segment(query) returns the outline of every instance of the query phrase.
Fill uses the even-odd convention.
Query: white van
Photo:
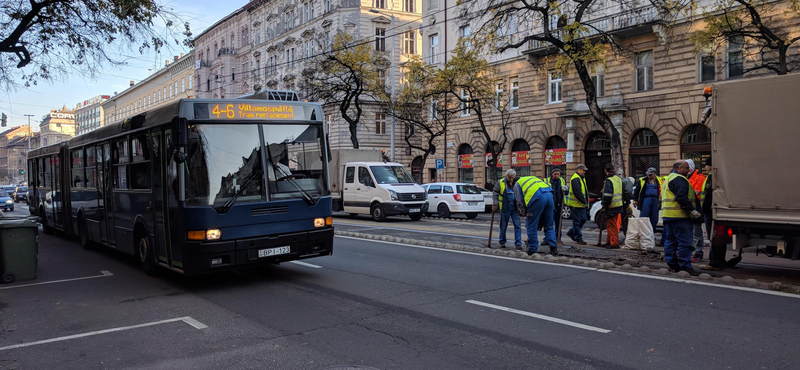
[[[343,210],[353,215],[368,214],[376,221],[383,222],[387,216],[407,215],[413,220],[420,220],[428,209],[427,194],[421,186],[417,184],[405,167],[398,163],[372,162],[347,162],[344,167],[343,181],[341,186]]]

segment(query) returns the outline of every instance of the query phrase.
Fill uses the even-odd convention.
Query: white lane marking
[[[466,254],[484,257],[502,259],[520,262],[549,265],[575,269],[592,270],[599,272],[638,277],[665,281],[692,284],[721,288],[744,291],[756,293],[797,299],[800,298],[800,294],[796,294],[745,287],[735,286],[684,279],[628,272],[617,271],[558,263],[521,259],[513,257],[490,255],[472,252],[454,250],[407,244],[344,236],[336,236],[336,237],[387,244],[397,245],[415,248],[426,249],[448,252]]]
[[[102,270],[100,275],[96,275],[85,277],[58,280],[27,284],[17,285],[12,286],[0,287],[0,290],[14,289],[16,288],[33,286],[58,283],[74,281],[105,277],[112,276],[114,275],[106,270]]]
[[[322,268],[322,266],[312,264],[304,262],[298,261],[288,261],[291,263],[307,267],[319,269],[320,268]]]
[[[535,318],[552,322],[582,329],[606,334],[611,332],[611,330],[604,329],[570,321],[548,316],[538,314],[506,307],[473,300],[467,300],[466,303],[477,305],[499,310]]]
[[[713,283],[677,278],[641,274],[618,271],[597,269],[601,272],[614,274],[633,276],[651,279],[675,282],[714,287],[724,288],[743,291],[772,295],[790,298],[800,298],[800,295],[796,294],[746,287],[724,285]]]
[[[24,343],[2,347],[0,347],[0,351],[8,350],[56,342],[104,334],[122,331],[157,325],[181,321],[186,323],[197,329],[205,329],[207,326],[188,316],[182,317],[158,321],[152,322],[129,326],[113,328],[85,333],[66,336],[54,338],[32,342]]]
[[[335,236],[341,238],[351,239],[365,241],[369,241],[386,244],[398,245],[422,249],[426,249],[447,252],[465,254],[513,261],[548,265],[585,270],[598,270],[595,268],[581,266],[541,261],[526,260],[513,257],[501,256],[484,254],[472,252],[438,248],[392,242],[375,240],[344,236]]]

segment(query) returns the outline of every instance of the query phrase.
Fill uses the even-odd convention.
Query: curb
[[[654,270],[647,266],[635,267],[625,262],[604,262],[593,259],[588,259],[562,256],[556,257],[548,254],[544,255],[537,253],[530,255],[524,252],[513,249],[493,249],[455,244],[429,241],[382,235],[377,235],[346,231],[335,231],[335,235],[413,245],[486,254],[569,265],[585,266],[593,268],[645,274],[650,275],[659,275],[686,280],[693,280],[705,282],[783,292],[787,293],[800,294],[800,286],[781,283],[776,281],[772,282],[766,282],[753,279],[736,279],[730,276],[715,277],[705,272],[698,275],[692,275],[685,271],[674,273],[665,268]]]

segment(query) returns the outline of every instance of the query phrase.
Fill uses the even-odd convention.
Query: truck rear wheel
[[[413,214],[409,215],[410,219],[414,221],[418,221],[422,219],[423,215],[420,213],[416,213],[418,214]]]
[[[477,217],[477,213],[467,213],[465,214],[468,219],[475,219]]]
[[[373,219],[374,220],[378,222],[383,222],[386,220],[386,216],[383,209],[381,204],[377,203],[376,203],[371,206],[371,215]]]

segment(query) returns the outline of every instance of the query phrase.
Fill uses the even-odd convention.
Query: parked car
[[[480,187],[476,187],[480,191],[484,198],[484,206],[485,204],[484,212],[488,213],[492,211],[493,201],[493,192],[484,188]]]
[[[14,211],[14,201],[10,195],[9,193],[8,193],[4,190],[0,190],[0,203],[5,211]]]
[[[16,185],[6,185],[1,188],[8,194],[8,195],[12,200],[16,199],[17,193],[17,189],[18,189]]]
[[[429,210],[435,210],[439,216],[445,218],[449,217],[454,213],[460,213],[466,215],[467,218],[472,219],[476,218],[479,213],[484,211],[485,207],[484,196],[475,185],[463,183],[432,183],[423,185],[423,187],[428,195]]]
[[[27,195],[28,187],[26,186],[22,186],[18,188],[17,189],[15,200],[17,202],[27,201]]]

